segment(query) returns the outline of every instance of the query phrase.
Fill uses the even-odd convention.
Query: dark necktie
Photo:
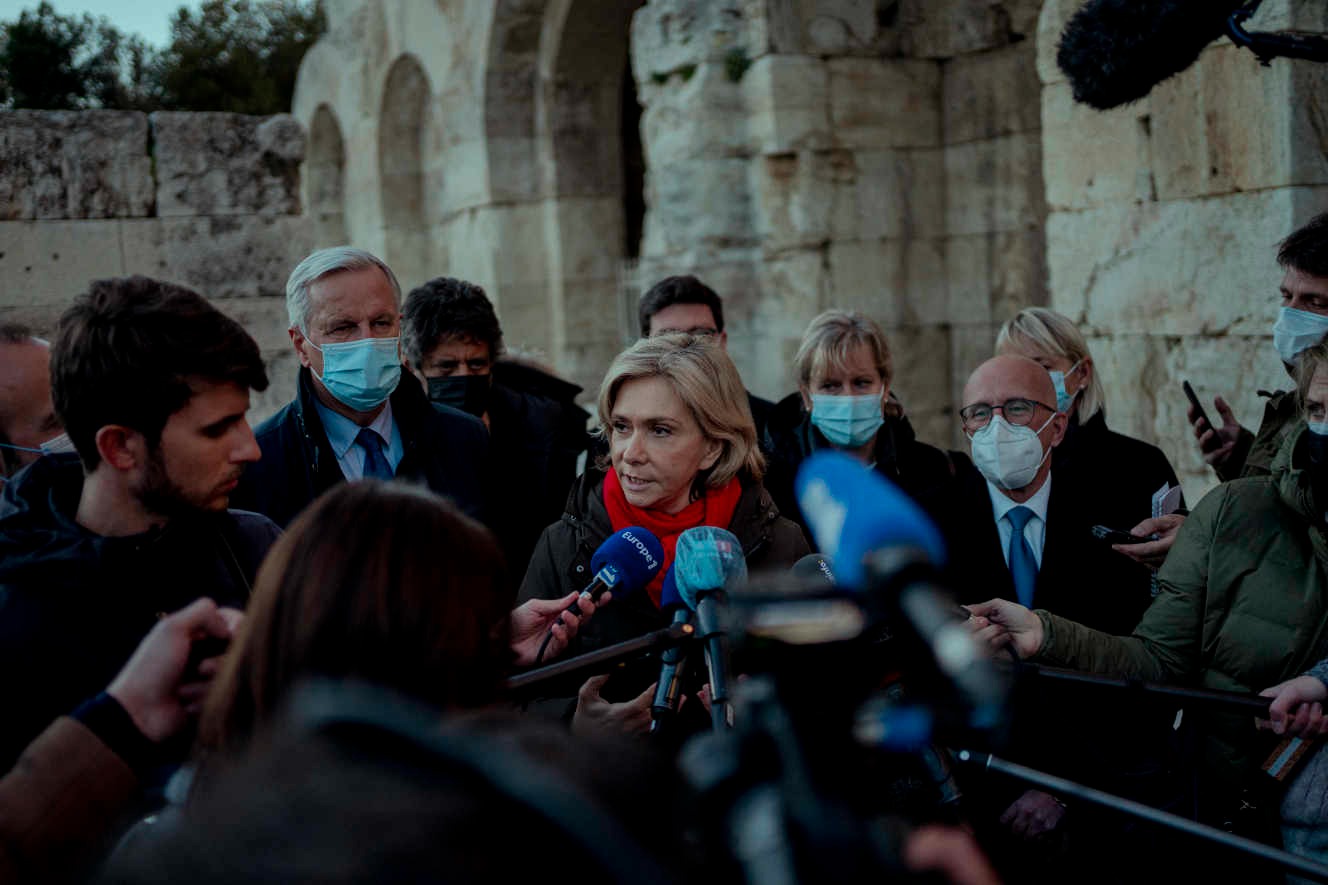
[[[1010,509],[1006,515],[1013,529],[1010,539],[1008,553],[1008,562],[1019,603],[1031,609],[1032,605],[1038,570],[1037,562],[1024,533],[1025,526],[1034,515],[1033,510],[1021,505]]]
[[[356,438],[356,443],[361,446],[365,453],[362,474],[364,478],[392,479],[394,475],[392,468],[384,453],[384,441],[378,433],[369,428],[362,428]]]

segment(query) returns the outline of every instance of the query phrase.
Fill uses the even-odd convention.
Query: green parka
[[[1184,523],[1159,574],[1160,592],[1129,637],[1110,636],[1040,610],[1045,636],[1035,660],[1046,664],[1151,681],[1194,684],[1217,690],[1255,692],[1303,672],[1328,652],[1325,644],[1328,609],[1328,544],[1324,516],[1313,506],[1308,471],[1295,468],[1305,456],[1295,457],[1303,428],[1287,436],[1268,475],[1226,482],[1206,495]],[[1232,795],[1265,748],[1249,716],[1192,709],[1186,712],[1200,735],[1200,764],[1209,795]]]

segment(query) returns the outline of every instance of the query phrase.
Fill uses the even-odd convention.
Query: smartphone
[[[1208,417],[1199,400],[1188,380],[1183,380],[1182,384],[1185,395],[1201,420],[1206,424],[1208,429],[1215,429],[1211,421]]]
[[[1091,530],[1094,537],[1109,544],[1136,544],[1143,543],[1156,539],[1152,538],[1137,536],[1125,531],[1114,529],[1101,525],[1093,525]]]

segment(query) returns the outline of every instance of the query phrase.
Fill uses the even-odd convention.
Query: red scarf
[[[683,531],[701,525],[728,528],[741,495],[741,486],[736,477],[720,488],[707,488],[703,497],[691,502],[675,515],[658,510],[636,507],[627,501],[616,472],[611,468],[606,473],[603,485],[603,501],[615,532],[631,526],[640,526],[652,532],[663,545],[664,555],[662,566],[646,589],[655,606],[659,608],[664,576],[673,562],[678,537]]]

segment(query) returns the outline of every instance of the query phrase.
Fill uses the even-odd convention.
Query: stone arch
[[[310,123],[304,182],[306,211],[313,219],[314,247],[319,248],[343,244],[348,241],[345,219],[345,149],[341,128],[334,112],[327,103],[318,106]]]
[[[399,56],[390,67],[384,83],[377,130],[379,186],[385,260],[391,265],[404,287],[416,286],[430,276],[429,240],[425,214],[426,196],[425,156],[432,101],[432,91],[421,61],[412,54]]]

